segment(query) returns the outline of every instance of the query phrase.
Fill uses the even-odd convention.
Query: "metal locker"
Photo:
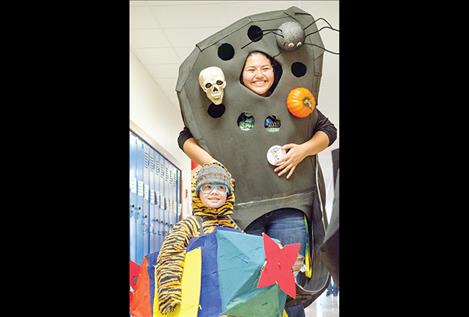
[[[158,176],[157,189],[157,196],[158,200],[157,209],[157,220],[158,244],[158,249],[160,248],[163,241],[163,221],[162,200],[162,188],[163,184],[162,173],[162,163],[163,159],[161,155],[158,153],[158,157],[156,161],[157,163],[157,170],[156,175]]]
[[[162,224],[161,223],[162,229],[162,239],[163,241],[166,236],[167,232],[167,225],[166,218],[167,220],[166,211],[166,162],[163,158],[163,160],[161,160],[161,176],[162,180],[161,189],[161,202],[162,220],[161,218]]]
[[[178,220],[180,194],[179,190],[180,182],[180,170],[156,150],[147,142],[142,139],[131,130],[129,136],[129,238],[130,260],[140,265],[145,255],[158,251],[165,237]]]
[[[166,228],[166,184],[165,175],[166,164],[164,159],[162,159],[161,164],[161,176],[162,180],[161,185],[161,199],[162,197],[161,204],[162,217],[161,220],[162,240],[163,241],[167,233]]]
[[[179,220],[180,216],[179,215],[181,211],[180,208],[181,204],[182,206],[181,202],[180,189],[179,191],[180,185],[180,173],[178,169],[176,169],[176,208],[176,224]]]
[[[136,166],[136,160],[137,140],[135,135],[130,131],[129,140],[129,248],[130,260],[136,262],[136,220],[135,213],[137,201],[136,197],[137,193]]]
[[[176,220],[176,207],[175,209],[176,203],[176,196],[175,179],[175,175],[176,175],[175,171],[175,167],[171,165],[170,172],[171,198],[171,202],[170,215],[171,215],[170,219],[171,227],[175,226]]]
[[[139,138],[137,138],[137,166],[136,170],[137,182],[137,208],[136,212],[137,218],[137,234],[136,257],[136,263],[141,265],[144,255],[144,223],[143,208],[144,184],[143,180],[144,168],[144,152],[143,141]]]
[[[150,182],[150,147],[145,143],[143,143],[144,151],[144,173],[143,177],[144,187],[143,213],[143,220],[144,224],[143,233],[143,247],[144,251],[143,256],[149,254],[150,250],[150,232],[149,228],[150,224],[150,190],[149,186]]]
[[[173,194],[172,189],[172,167],[169,163],[168,165],[168,231],[171,230],[173,224],[172,217],[172,204],[173,206],[172,199]]]
[[[164,164],[165,164],[164,170],[165,176],[165,202],[166,202],[164,211],[165,213],[165,221],[166,235],[168,234],[170,229],[171,229],[171,216],[169,208],[169,203],[170,205],[169,198],[171,194],[171,193],[169,181],[169,165],[168,161],[165,160]]]
[[[155,209],[155,158],[156,152],[152,149],[150,149],[150,162],[149,166],[150,174],[150,211],[149,222],[150,244],[150,253],[155,252],[155,247],[157,236],[156,231],[156,227],[155,220],[156,222]]]

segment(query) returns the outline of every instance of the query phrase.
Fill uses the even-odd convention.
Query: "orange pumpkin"
[[[316,105],[316,101],[312,93],[306,88],[295,88],[288,93],[287,100],[287,106],[290,113],[296,117],[300,118],[304,118],[312,113]]]

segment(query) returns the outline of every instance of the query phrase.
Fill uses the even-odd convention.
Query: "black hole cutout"
[[[253,115],[249,112],[242,112],[239,117],[238,116],[237,123],[238,125],[241,130],[246,131],[250,130],[254,127],[255,123],[255,119]]]
[[[263,35],[263,32],[261,28],[255,25],[253,25],[248,29],[248,33],[247,34],[249,38],[251,41],[256,42],[262,39]]]
[[[211,117],[215,118],[219,118],[220,117],[224,114],[225,110],[225,106],[223,104],[217,105],[216,105],[212,103],[208,108],[208,113]]]
[[[235,52],[233,46],[227,43],[223,43],[218,49],[218,56],[223,60],[229,60],[233,58]]]
[[[267,117],[264,122],[264,127],[266,128],[267,132],[279,132],[281,126],[281,122],[275,115],[271,115]]]
[[[305,75],[307,71],[307,69],[305,65],[303,63],[299,62],[294,62],[291,67],[291,70],[293,74],[297,77],[301,77]]]

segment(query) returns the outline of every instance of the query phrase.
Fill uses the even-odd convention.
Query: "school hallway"
[[[336,296],[332,295],[327,296],[325,291],[321,296],[305,309],[306,317],[339,317],[339,301],[340,293]]]
[[[193,214],[192,180],[200,166],[181,149],[178,137],[189,122],[197,122],[197,127],[205,127],[209,124],[219,124],[215,135],[221,140],[231,140],[234,134],[246,137],[246,141],[236,145],[236,151],[223,151],[228,160],[216,158],[227,166],[237,157],[243,160],[249,155],[255,155],[255,159],[248,159],[240,175],[251,176],[257,185],[242,186],[244,178],[237,178],[236,201],[242,204],[246,195],[262,196],[264,188],[272,187],[277,193],[268,193],[267,198],[276,197],[284,199],[290,189],[283,178],[270,179],[275,172],[270,149],[288,143],[285,137],[296,123],[302,133],[314,126],[311,114],[303,118],[297,117],[288,109],[287,92],[302,86],[318,92],[317,108],[339,131],[339,62],[337,53],[322,52],[320,48],[339,53],[339,1],[162,1],[130,1],[129,5],[129,253],[129,291],[131,316],[153,316],[155,269],[158,253],[165,239],[177,224]],[[221,297],[234,298],[238,291],[250,291],[250,285],[243,288],[241,282],[260,275],[258,259],[268,259],[263,249],[254,249],[253,245],[262,245],[262,238],[232,237],[225,233],[209,236],[213,244],[200,245],[200,253],[194,252],[190,258],[192,271],[197,276],[210,265],[233,264],[232,270],[220,270],[219,285],[229,286],[213,291]],[[295,175],[309,184],[312,179],[316,180],[312,187],[320,189],[317,196],[304,198],[310,204],[313,197],[319,197],[310,210],[319,210],[320,214],[312,220],[310,235],[320,244],[330,224],[334,200],[340,142],[337,132],[337,140],[312,158],[308,158],[312,163],[302,172],[296,171],[292,179],[296,185]],[[187,71],[190,76],[186,78],[186,66],[200,49],[198,45],[247,17],[278,10],[289,10],[290,14],[283,13],[279,21],[252,21],[236,31],[236,40],[223,39],[215,53],[201,68],[219,67],[226,78],[221,107],[211,106],[209,96],[197,76],[202,70]],[[240,74],[243,68],[244,55],[266,44],[265,53],[276,56],[283,68],[279,76],[283,76],[277,92],[278,98],[269,102],[269,108],[261,107],[265,101],[241,84]],[[327,295],[325,291],[305,309],[305,317],[339,316],[339,294]],[[292,20],[303,27],[304,39],[296,44],[296,48],[284,48],[281,36],[275,34],[267,24],[274,23],[276,29]],[[188,109],[203,109],[203,123],[184,116],[186,101],[180,98],[188,89],[183,81],[195,83],[192,91],[197,94]],[[313,285],[324,285],[329,277],[330,270],[317,269],[312,273]],[[226,249],[244,254],[235,259],[249,259],[249,264],[235,265],[227,260]],[[241,315],[272,316],[272,309],[265,313],[258,312],[253,305],[244,305],[249,312],[237,312]],[[323,266],[320,256],[314,257],[310,251],[308,268]],[[206,283],[202,288],[202,278],[194,280],[188,279],[193,283],[200,283],[199,295],[211,289]],[[265,292],[264,303],[274,303],[274,294]],[[215,242],[237,247],[213,249]],[[210,262],[202,259],[204,254],[216,254]],[[315,59],[306,59],[315,47]],[[229,171],[235,175],[237,162]],[[140,315],[138,309],[144,309],[147,315]],[[179,81],[184,92],[177,90]],[[243,102],[241,96],[245,96],[249,102]],[[204,307],[214,307],[213,301]],[[286,190],[273,184],[285,185]],[[250,97],[260,99],[251,103]],[[310,171],[313,178],[305,177]],[[138,304],[148,300],[151,304]],[[237,204],[234,212],[241,210]],[[300,19],[293,18],[297,12]],[[322,89],[319,95],[319,81]]]

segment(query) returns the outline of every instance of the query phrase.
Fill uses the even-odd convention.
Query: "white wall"
[[[176,161],[175,163],[182,168],[182,178],[183,188],[182,195],[183,217],[187,216],[188,212],[189,202],[186,198],[186,189],[190,198],[191,161],[179,148],[177,142],[177,137],[184,126],[180,112],[174,110],[174,106],[170,104],[170,102],[159,86],[155,82],[136,56],[130,51],[130,101],[129,118],[158,144],[172,155]]]

